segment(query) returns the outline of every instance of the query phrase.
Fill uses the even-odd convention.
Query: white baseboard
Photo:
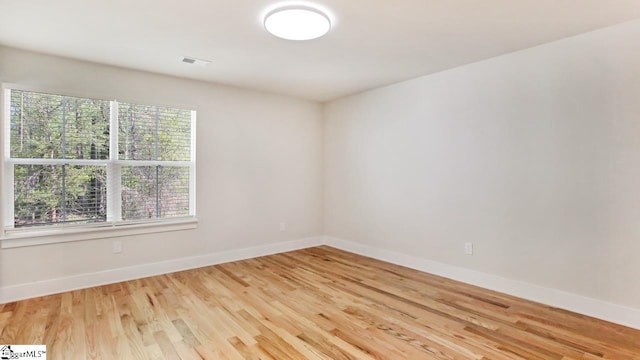
[[[537,285],[523,282],[442,263],[416,257],[333,237],[325,236],[325,244],[332,247],[395,264],[448,278],[492,290],[559,308],[619,324],[640,330],[640,309],[633,308]]]
[[[113,283],[196,268],[285,252],[322,245],[324,237],[319,236],[296,240],[207,254],[133,266],[77,275],[4,287],[0,287],[0,304],[25,299]]]

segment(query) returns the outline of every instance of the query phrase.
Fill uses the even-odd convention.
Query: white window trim
[[[117,133],[110,137],[110,149],[109,160],[91,160],[90,164],[85,160],[61,159],[10,159],[10,137],[10,108],[5,101],[9,90],[17,90],[56,94],[67,94],[63,91],[51,91],[5,83],[0,86],[0,104],[3,108],[0,112],[0,137],[3,141],[3,158],[0,162],[0,189],[2,193],[2,201],[0,201],[0,248],[4,249],[40,245],[147,234],[194,229],[197,228],[198,221],[195,216],[196,158],[195,142],[196,138],[196,110],[191,111],[191,161],[149,161],[117,160]],[[13,222],[13,211],[7,211],[7,206],[13,208],[14,200],[14,193],[10,186],[13,184],[13,166],[5,167],[17,163],[87,165],[106,165],[114,170],[129,165],[145,166],[152,165],[189,167],[190,181],[189,217],[157,219],[121,222],[121,204],[108,196],[108,222],[74,225],[66,224],[16,229],[6,225]],[[107,190],[119,193],[121,177],[114,174],[111,182],[107,184]],[[111,100],[112,107],[110,126],[118,125],[116,115],[118,100]],[[104,97],[93,97],[71,93],[67,96],[85,97],[104,99]]]

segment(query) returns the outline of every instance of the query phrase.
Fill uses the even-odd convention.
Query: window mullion
[[[62,164],[62,174],[61,187],[62,197],[61,201],[62,213],[62,221],[63,223],[67,221],[66,195],[66,164]],[[64,95],[62,98],[62,149],[62,159],[66,159],[66,125],[67,99]]]
[[[156,209],[156,218],[160,218],[160,209],[159,186],[160,188],[159,179],[159,165],[155,165],[155,195],[156,205],[155,203]],[[157,105],[155,108],[155,159],[153,160],[158,161],[159,159],[159,108]]]
[[[66,198],[67,194],[66,189],[66,169],[67,165],[65,164],[66,165],[62,165],[62,169],[61,174],[62,178],[61,185],[61,197],[62,217],[62,221],[63,223],[67,221],[67,203]]]
[[[118,105],[117,101],[111,101],[110,106],[110,130],[109,163],[107,167],[107,221],[117,222],[122,220],[121,203],[121,166],[117,164],[118,156],[118,136],[119,132],[118,109]]]

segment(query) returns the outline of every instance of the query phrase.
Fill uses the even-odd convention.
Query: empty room
[[[0,359],[471,359],[640,360],[640,0],[399,0],[223,1],[219,0],[51,1],[0,0]]]

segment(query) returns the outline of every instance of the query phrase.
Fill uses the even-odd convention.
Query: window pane
[[[62,100],[61,96],[11,90],[11,157],[16,158],[61,158],[62,132]]]
[[[81,159],[107,159],[109,142],[109,123],[110,109],[108,101],[81,98],[12,90],[10,111],[11,123],[11,158]]]
[[[191,111],[171,108],[121,103],[119,107],[119,158],[127,160],[189,161],[191,150]]]
[[[118,107],[119,137],[119,159],[130,160],[156,160],[156,152],[155,141],[156,135],[155,126],[156,120],[155,111],[155,107],[149,106],[120,103]]]
[[[189,168],[185,167],[159,167],[159,193],[160,211],[161,217],[172,217],[189,216]]]
[[[109,159],[109,133],[110,111],[110,101],[67,97],[65,103],[66,107],[65,118],[65,159]]]
[[[156,167],[144,166],[139,167],[123,167],[121,184],[122,188],[122,220],[153,218],[156,218],[156,181],[155,179]]]
[[[13,224],[17,227],[62,223],[72,223],[98,222],[106,220],[106,168],[97,166],[68,166],[14,165],[14,187],[15,199],[14,214],[15,220]]]
[[[122,220],[158,218],[189,216],[189,167],[172,167],[146,166],[134,167],[122,167]]]
[[[191,154],[191,111],[187,110],[166,108],[160,108],[160,118],[158,132],[159,149],[158,160],[167,161],[189,161]]]

